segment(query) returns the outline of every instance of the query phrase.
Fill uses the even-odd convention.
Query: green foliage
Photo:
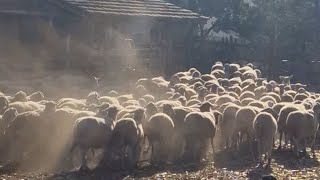
[[[320,0],[251,0],[252,3],[248,3],[249,0],[180,0],[188,3],[188,8],[207,16],[213,16],[218,18],[212,29],[216,31],[221,30],[233,30],[239,33],[242,37],[250,42],[250,47],[255,54],[252,54],[252,59],[270,59],[274,60],[287,59],[294,61],[300,60],[309,61],[315,60],[318,56],[317,52],[320,47],[320,10],[319,6]]]

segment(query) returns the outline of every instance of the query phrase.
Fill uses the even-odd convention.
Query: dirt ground
[[[189,165],[183,164],[162,168],[153,168],[148,165],[133,172],[129,172],[105,170],[98,170],[85,173],[81,173],[77,171],[65,172],[57,174],[33,173],[21,173],[4,174],[0,175],[0,180],[82,180],[108,180],[131,179],[192,179],[198,180],[211,179],[225,180],[242,179],[260,179],[262,176],[271,174],[279,179],[287,180],[316,179],[320,179],[320,164],[318,160],[320,157],[320,145],[318,145],[316,153],[317,155],[317,159],[315,159],[308,157],[297,159],[292,152],[285,150],[279,151],[275,150],[273,156],[272,165],[272,169],[257,169],[255,161],[253,163],[251,156],[244,152],[233,157],[227,152],[220,152],[216,154],[215,159],[212,163],[208,163],[205,165]]]

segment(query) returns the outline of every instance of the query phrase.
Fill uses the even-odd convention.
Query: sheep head
[[[264,109],[260,112],[266,112],[273,116],[275,119],[278,119],[278,113],[273,110],[273,109],[269,107]]]
[[[7,119],[5,120],[11,119],[9,120],[14,120],[14,118],[18,116],[18,113],[16,108],[11,108],[13,107],[9,108],[4,112],[2,120],[3,119]],[[11,122],[6,122],[9,123]],[[4,128],[6,128],[5,126]]]
[[[162,109],[163,109],[163,113],[167,114],[169,117],[174,118],[175,117],[175,113],[173,109],[173,106],[170,104],[163,104]]]
[[[29,98],[30,100],[38,102],[39,101],[43,100],[45,96],[43,95],[45,94],[40,91],[36,91],[38,92],[35,92],[29,96]]]
[[[114,106],[110,106],[110,107],[104,110],[100,110],[99,114],[105,117],[105,120],[111,121],[115,121],[117,119],[117,115],[119,111],[120,111],[118,107]]]
[[[210,111],[213,106],[210,102],[205,102],[201,104],[199,108],[201,112],[210,112]]]
[[[14,96],[12,100],[12,102],[20,101],[21,102],[27,102],[28,100],[27,94],[25,92],[21,91],[17,92]]]
[[[150,117],[151,116],[157,113],[158,113],[158,109],[154,103],[152,102],[148,103],[145,107],[145,111],[148,117],[149,116]]]
[[[316,103],[313,107],[312,109],[313,109],[315,115],[318,119],[319,122],[320,118],[319,120],[320,116],[320,103]]]
[[[3,96],[1,96],[0,99],[0,113],[2,114],[9,106],[9,102],[7,98]]]
[[[140,124],[145,117],[146,116],[145,113],[145,108],[139,108],[129,113],[133,113],[134,114],[133,119],[134,119],[136,123]]]
[[[48,113],[52,113],[56,111],[57,109],[57,103],[53,101],[49,101],[45,103],[45,107],[44,112]]]
[[[279,77],[282,82],[281,84],[288,85],[290,85],[290,81],[293,77],[293,75],[289,76],[279,76]]]

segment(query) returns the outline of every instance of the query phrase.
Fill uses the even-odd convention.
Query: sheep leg
[[[258,148],[257,147],[258,154],[258,161],[259,163],[258,168],[261,168],[263,166],[262,153],[262,144],[260,143],[262,143],[259,139],[257,144]]]
[[[284,147],[285,147],[289,144],[289,140],[287,132],[285,130],[284,135],[285,142]]]
[[[211,141],[212,155],[213,159],[215,155],[214,139],[213,134],[211,137]]]
[[[88,148],[80,148],[81,160],[81,164],[80,171],[86,171],[90,168],[87,167],[86,160],[86,154],[88,150]]]
[[[150,145],[149,143],[150,148],[149,146],[150,149],[151,147],[151,164],[154,165],[156,161],[155,157],[154,148],[154,142],[150,142],[149,140]]]
[[[307,156],[306,145],[307,147],[306,139],[301,140],[303,141],[303,155],[306,156]]]
[[[314,159],[316,158],[315,147],[314,149],[315,143],[315,139],[314,137],[312,141],[311,144],[312,142],[311,147],[311,152]]]
[[[279,139],[279,143],[278,150],[281,150],[281,146],[283,133],[282,131],[279,131],[280,136]]]
[[[266,155],[265,157],[267,157],[267,166],[265,167],[270,168],[271,167],[272,148],[269,149],[269,152]],[[268,156],[268,157],[267,156]]]

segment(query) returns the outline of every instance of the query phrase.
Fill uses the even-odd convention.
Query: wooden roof
[[[51,0],[51,1],[69,10],[83,14],[93,14],[108,15],[131,16],[142,16],[162,18],[168,18],[191,19],[205,19],[207,18],[200,15],[189,10],[184,9],[167,2],[163,0]]]

